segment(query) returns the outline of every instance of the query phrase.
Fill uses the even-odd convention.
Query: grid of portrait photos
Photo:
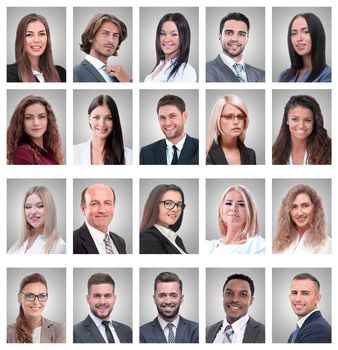
[[[93,343],[125,343],[124,348],[142,348],[141,343],[174,343],[176,349],[217,347],[216,343],[252,343],[257,348],[284,348],[292,343],[328,343],[329,349],[337,343],[336,291],[337,287],[337,186],[336,182],[337,158],[334,145],[337,137],[337,85],[335,61],[337,57],[337,5],[332,1],[240,1],[233,3],[210,0],[158,2],[152,0],[98,1],[59,0],[41,1],[1,1],[0,25],[4,47],[1,57],[1,111],[0,172],[2,239],[1,250],[2,304],[4,311],[0,317],[0,345],[6,349],[8,343],[44,343],[47,349],[58,343],[60,348],[73,349],[79,342],[89,349]]]

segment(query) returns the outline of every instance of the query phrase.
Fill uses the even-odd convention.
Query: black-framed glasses
[[[174,209],[175,205],[177,208],[177,210],[181,211],[185,209],[186,205],[186,204],[179,202],[177,203],[171,200],[163,200],[165,201],[160,201],[160,203],[163,203],[164,207],[165,208],[170,210]]]
[[[41,293],[37,295],[33,293],[24,293],[20,292],[20,294],[24,296],[25,300],[31,302],[35,301],[36,297],[37,298],[39,302],[43,302],[47,301],[48,297],[48,293]]]

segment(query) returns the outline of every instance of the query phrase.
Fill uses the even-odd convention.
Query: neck
[[[246,242],[247,241],[247,237],[241,238],[242,229],[236,228],[232,228],[228,226],[226,235],[222,237],[222,244],[242,244]]]
[[[185,134],[184,132],[183,134],[171,139],[166,139],[175,145],[184,138]]]
[[[43,148],[43,139],[42,137],[38,139],[32,139],[32,142],[41,148]]]
[[[40,316],[38,317],[36,317],[27,319],[31,325],[33,329],[40,327],[42,323],[42,317]]]
[[[40,61],[40,57],[29,57],[30,64],[32,69],[38,71],[40,71],[39,63]]]
[[[175,52],[174,54],[170,55],[166,55],[165,54],[164,59],[166,63],[175,58],[176,56]]]
[[[237,137],[231,137],[224,135],[222,135],[221,138],[221,143],[222,147],[226,148],[227,149],[236,149],[238,148],[237,143]]]
[[[297,228],[297,230],[298,234],[302,237],[305,232],[308,228],[307,227],[303,227],[301,228]]]
[[[291,138],[291,153],[294,154],[304,154],[307,149],[307,138],[303,139],[301,139]]]
[[[100,151],[100,153],[102,153],[104,152],[105,142],[106,144],[106,139],[104,139],[98,138],[93,136],[91,140],[91,145],[92,149],[94,149]]]
[[[312,61],[310,53],[309,55],[304,56],[303,59],[303,66],[304,70],[311,70],[312,68]]]
[[[92,51],[92,49],[89,53],[89,55],[99,60],[105,64],[107,64],[108,58],[107,56],[99,55],[97,55],[97,53]]]

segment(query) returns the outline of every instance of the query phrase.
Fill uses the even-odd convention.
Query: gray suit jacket
[[[105,343],[105,341],[97,327],[91,317],[88,315],[85,320],[84,320],[73,326],[73,343]],[[132,343],[132,329],[128,326],[124,324],[114,321],[112,321],[115,330],[121,343]]]
[[[207,62],[206,67],[206,82],[240,82],[236,75],[234,73],[228,66],[224,64],[219,54],[214,60]],[[246,63],[245,64],[245,69],[247,77],[248,82],[265,82],[265,71],[254,67]]]
[[[265,326],[262,324],[254,320],[253,318],[249,317],[249,318],[244,335],[243,342],[244,343],[265,343]],[[214,340],[218,332],[221,328],[223,323],[223,320],[206,328],[206,343],[213,343]]]
[[[73,70],[73,81],[76,82],[102,82],[106,83],[105,79],[102,76],[99,72],[90,62],[85,59],[80,63],[81,64],[75,66]],[[112,82],[120,82],[114,77],[112,77]]]

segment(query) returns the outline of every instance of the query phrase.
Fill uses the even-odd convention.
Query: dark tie
[[[172,160],[171,165],[177,165],[178,158],[177,155],[177,148],[174,144],[172,147],[174,151],[173,155],[173,159]]]
[[[295,343],[296,339],[300,329],[298,325],[297,325],[296,329],[294,331],[291,335],[290,339],[290,343]]]
[[[168,323],[166,327],[167,327],[169,331],[168,336],[168,341],[166,342],[170,343],[174,343],[175,341],[175,336],[173,330],[174,325],[172,323]]]
[[[108,341],[108,343],[115,343],[115,341],[112,333],[110,329],[109,324],[111,322],[107,321],[102,321],[103,326],[104,324],[106,334]]]
[[[234,332],[231,325],[229,325],[225,328],[224,333],[224,338],[223,342],[226,343],[232,343],[232,337],[234,333]]]
[[[245,77],[243,73],[244,68],[242,64],[235,63],[233,66],[236,72],[237,78],[238,78],[240,82],[246,82]]]

